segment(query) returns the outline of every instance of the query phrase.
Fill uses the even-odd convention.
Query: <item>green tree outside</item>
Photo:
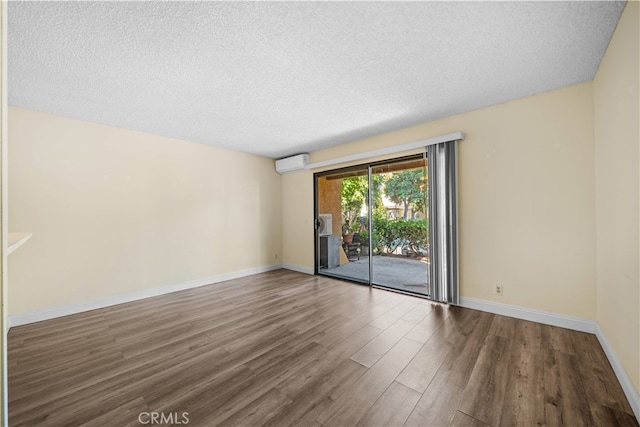
[[[407,221],[409,208],[412,210],[412,219],[416,213],[424,210],[425,206],[426,177],[422,169],[412,169],[393,173],[386,181],[384,189],[385,195],[392,201],[397,204],[402,204],[404,209],[403,219]]]
[[[364,203],[368,205],[368,177],[364,174],[363,176],[347,177],[342,179],[341,201],[342,207],[343,227],[343,231],[349,232],[358,231],[360,212]],[[382,195],[382,190],[385,180],[385,176],[378,174],[372,176],[373,207],[374,211],[383,208]]]

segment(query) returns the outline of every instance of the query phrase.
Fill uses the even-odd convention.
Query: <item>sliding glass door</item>
[[[370,284],[370,274],[369,191],[369,166],[363,166],[333,171],[316,175],[315,182],[316,204],[316,273],[359,282],[365,284]]]
[[[425,154],[395,160],[368,164],[355,167],[324,172],[315,175],[316,197],[316,270],[318,274],[327,275],[371,285],[429,296],[429,257],[427,164]]]

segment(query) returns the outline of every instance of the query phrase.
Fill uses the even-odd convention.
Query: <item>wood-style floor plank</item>
[[[228,418],[220,422],[220,425],[232,427],[241,426],[263,424],[273,417],[284,408],[291,404],[292,400],[278,390],[274,388],[268,391],[249,404],[245,406]]]
[[[489,425],[499,425],[502,414],[502,408],[505,396],[506,387],[509,380],[509,357],[511,353],[511,343],[508,339],[495,335],[489,334],[486,339],[477,360],[467,386],[463,394],[459,410]]]
[[[351,359],[367,367],[371,367],[391,349],[408,331],[412,329],[414,325],[404,320],[401,319],[387,327],[387,329],[367,344],[352,356]]]
[[[433,426],[566,425],[639,426],[598,340],[591,335],[472,310],[435,304],[415,297],[326,278],[279,270],[10,329],[8,337],[9,426],[140,426],[140,413],[155,412],[176,418],[188,413],[189,426],[318,426],[351,425],[368,426]]]
[[[595,405],[599,404],[615,410],[630,413],[632,410],[625,397],[622,389],[618,383],[612,383],[608,379],[615,375],[612,368],[595,335],[583,333],[573,333],[572,337],[578,365],[582,378],[586,393],[589,397],[590,402]]]
[[[482,422],[460,411],[457,411],[454,416],[450,424],[448,424],[452,427],[486,427],[489,425]]]
[[[414,406],[421,397],[421,393],[394,381],[381,396],[364,415],[357,424],[359,426],[370,426],[374,425],[387,426],[402,426],[413,410]]]
[[[391,384],[398,375],[415,355],[421,347],[420,343],[403,338],[374,365],[338,400],[316,418],[325,426],[336,426],[355,425],[360,419]]]
[[[418,353],[397,378],[396,381],[421,393],[423,393],[426,389],[439,369],[441,364],[451,351],[452,345],[445,340],[438,337],[434,337],[426,342]]]
[[[464,389],[453,382],[448,381],[446,371],[439,371],[429,385],[414,408],[404,425],[413,427],[434,426],[448,426],[453,418],[459,406],[461,397]]]
[[[365,367],[349,359],[345,359],[333,368],[322,371],[313,377],[293,398],[293,403],[274,416],[266,425],[273,427],[286,426],[304,426],[319,423],[315,417],[324,411],[337,400],[367,371]]]
[[[437,304],[431,311],[427,313],[405,336],[408,338],[421,343],[426,343],[442,324],[450,312],[447,308]]]
[[[542,325],[531,322],[511,319],[508,336],[513,338],[508,370],[508,380],[504,395],[504,402],[502,408],[501,425],[516,425],[523,424],[533,426],[545,424],[544,388],[543,374],[544,360],[537,355],[542,354],[541,329]]]
[[[313,360],[303,367],[300,375],[291,376],[277,385],[279,389],[292,398],[297,397],[310,383],[314,383],[317,379],[329,376],[335,370],[336,365],[348,358],[352,354],[357,351],[369,342],[381,332],[379,329],[367,325],[345,339],[329,351],[316,360]]]
[[[545,388],[545,417],[547,424],[556,425],[566,425],[570,423],[576,425],[594,425],[589,402],[577,366],[576,356],[548,348],[546,354],[544,370]]]
[[[618,411],[618,410],[595,403],[594,404],[590,404],[592,417],[596,426],[613,426],[630,427],[637,426],[637,421],[634,416],[627,412]]]

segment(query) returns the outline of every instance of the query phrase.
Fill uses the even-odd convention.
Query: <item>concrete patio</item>
[[[428,275],[429,263],[425,261],[408,258],[395,257],[378,255],[372,257],[373,265],[373,284],[389,287],[400,290],[424,294],[427,294],[429,279]],[[328,269],[321,269],[320,273],[348,279],[368,282],[369,270],[369,258],[366,256],[361,256],[359,261],[353,261],[339,267]]]

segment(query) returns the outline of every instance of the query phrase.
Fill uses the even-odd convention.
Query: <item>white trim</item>
[[[230,273],[222,274],[172,285],[151,288],[120,295],[112,296],[79,303],[41,309],[28,312],[14,314],[8,316],[7,323],[9,328],[79,313],[138,300],[203,286],[274,270],[281,269],[283,264],[274,264],[272,265],[259,267]]]
[[[640,421],[640,395],[609,342],[603,330],[597,321],[543,311],[529,308],[466,297],[460,297],[460,306],[506,316],[579,331],[594,334],[602,347],[631,406],[636,418]]]
[[[282,263],[282,268],[310,275],[314,275],[315,273],[314,269],[310,267],[302,266],[294,264],[292,264],[284,263],[283,265]]]
[[[631,379],[624,368],[611,345],[607,339],[605,334],[600,325],[596,321],[596,330],[595,334],[603,349],[629,402],[636,417],[640,421],[640,393],[636,389]]]
[[[460,140],[464,140],[465,136],[463,132],[458,131],[448,134],[420,140],[407,143],[359,153],[354,154],[332,159],[308,164],[305,169],[315,169],[327,166],[375,157],[387,155],[424,147],[430,145],[446,142]]]
[[[596,333],[596,322],[592,320],[560,314],[553,313],[524,307],[467,297],[460,297],[460,306],[506,316],[540,323],[574,330],[594,334]]]

